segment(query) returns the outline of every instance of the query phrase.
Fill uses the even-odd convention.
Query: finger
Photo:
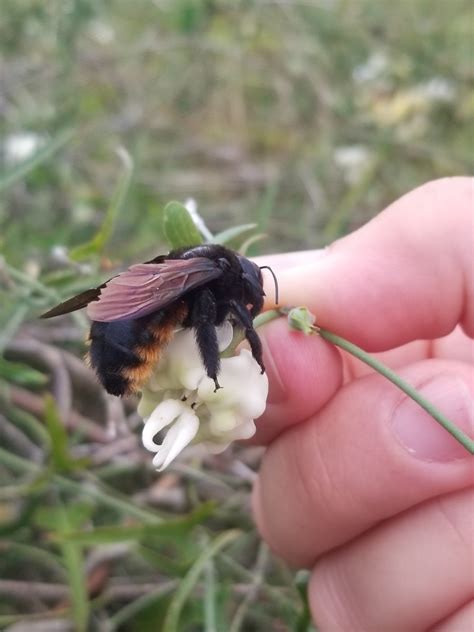
[[[393,369],[408,365],[424,359],[434,358],[454,360],[474,364],[474,340],[463,332],[462,328],[458,326],[450,334],[436,340],[417,340],[397,348],[374,355],[379,361]],[[347,370],[351,378],[373,373],[372,369],[366,364],[349,354],[343,354],[343,359]]]
[[[474,599],[472,599],[460,609],[433,627],[431,632],[472,632],[474,629]]]
[[[264,456],[255,492],[254,505],[257,523],[261,532],[275,552],[297,566],[310,566],[317,557],[359,535],[379,522],[437,495],[454,491],[473,482],[472,457],[423,410],[385,379],[374,375],[361,378],[343,387],[317,415],[285,432],[269,446]],[[474,379],[472,367],[460,363],[437,360],[428,360],[401,370],[400,375],[416,387],[453,422],[468,432],[472,432]]]
[[[289,426],[301,422],[325,405],[342,384],[342,359],[336,348],[317,336],[306,337],[297,332],[289,330],[285,320],[281,319],[263,328],[262,341],[266,371],[269,379],[269,392],[265,414],[257,421],[257,431],[251,443],[267,443]]]
[[[281,434],[285,429],[306,419],[322,408],[343,382],[348,382],[355,378],[374,373],[373,369],[350,354],[338,351],[316,336],[307,337],[300,333],[290,331],[284,319],[269,324],[259,331],[264,346],[264,359],[269,379],[270,391],[266,411],[257,423],[257,432],[250,443],[268,444]],[[433,358],[452,359],[474,364],[474,341],[465,334],[459,326],[450,335],[435,341],[421,340],[412,342],[390,351],[373,354],[381,362],[395,370],[423,359]]]
[[[432,342],[431,349],[431,357],[451,359],[472,364],[474,364],[474,340],[469,337],[462,331],[461,327],[457,327],[451,334]]]
[[[314,618],[321,630],[380,630],[398,632],[402,630],[426,630],[438,621],[459,608],[474,596],[473,571],[474,565],[473,547],[474,527],[471,514],[474,494],[471,490],[464,490],[426,503],[378,527],[352,543],[325,557],[316,566],[310,582],[309,597]]]
[[[283,258],[276,258],[274,267],[279,280],[281,304],[305,304],[317,315],[318,323],[372,351],[383,351],[417,339],[437,338],[446,335],[460,322],[469,335],[474,335],[474,270],[472,264],[472,209],[474,180],[467,178],[446,178],[423,186],[402,197],[381,214],[359,230],[334,244],[307,263],[286,268]]]

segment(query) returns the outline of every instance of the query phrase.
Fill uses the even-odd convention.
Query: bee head
[[[242,256],[238,256],[239,261],[241,268],[241,277],[243,281],[245,291],[249,298],[253,297],[257,297],[259,298],[265,295],[263,288],[263,279],[260,267],[248,259]]]
[[[265,296],[265,293],[263,289],[263,282],[262,269],[268,269],[273,277],[275,288],[275,302],[278,306],[279,297],[278,299],[278,283],[275,275],[272,269],[268,266],[259,266],[245,257],[239,256],[239,260],[242,268],[242,278],[246,287],[247,291],[250,291],[251,295],[259,297]]]

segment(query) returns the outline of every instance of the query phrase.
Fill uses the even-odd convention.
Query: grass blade
[[[64,562],[68,575],[72,604],[72,612],[77,632],[86,632],[89,616],[89,602],[84,571],[82,552],[79,546],[72,542],[62,542],[60,546],[62,553]],[[69,530],[71,527],[68,515],[66,509],[61,506],[58,515],[60,522],[58,528],[60,532]]]
[[[65,129],[60,132],[48,142],[44,145],[28,159],[16,165],[12,169],[0,174],[0,193],[20,180],[31,171],[45,162],[57,151],[67,143],[72,138],[74,131],[70,129]]]
[[[178,622],[183,607],[186,601],[196,584],[200,575],[206,567],[209,560],[210,560],[223,549],[239,537],[242,533],[237,530],[230,530],[223,533],[216,538],[209,547],[204,550],[194,563],[179,586],[171,602],[167,612],[162,632],[179,632]]]
[[[131,158],[124,148],[119,147],[117,152],[123,164],[124,170],[123,176],[120,178],[111,202],[106,212],[102,225],[93,238],[89,241],[70,250],[70,258],[76,261],[87,259],[91,256],[100,254],[111,237],[116,221],[124,205],[132,181],[133,173],[133,163]]]

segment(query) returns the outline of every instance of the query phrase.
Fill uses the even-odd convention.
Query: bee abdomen
[[[142,360],[134,351],[133,321],[118,321],[110,323],[92,322],[90,334],[90,346],[88,357],[90,364],[95,371],[101,383],[108,392],[118,396],[127,394],[130,389],[129,381],[123,372],[125,367],[138,366]]]
[[[89,363],[95,371],[101,383],[109,393],[118,396],[126,395],[139,391],[144,383],[148,380],[154,367],[159,361],[163,349],[173,336],[175,327],[182,322],[187,312],[186,305],[181,305],[168,314],[163,312],[138,319],[107,322],[101,322],[93,321],[90,333],[90,347],[88,355]]]

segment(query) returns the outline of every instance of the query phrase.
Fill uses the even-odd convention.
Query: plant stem
[[[472,454],[474,454],[474,440],[457,427],[434,406],[421,395],[418,391],[389,368],[384,365],[372,356],[356,345],[325,329],[316,327],[315,329],[322,338],[343,349],[365,363],[393,383],[427,412],[460,443]]]
[[[445,416],[432,404],[423,397],[420,392],[402,379],[396,373],[356,345],[333,333],[323,328],[313,326],[314,333],[318,333],[323,339],[339,347],[357,358],[372,368],[394,384],[427,412],[470,453],[474,455],[474,441]],[[273,320],[279,317],[288,315],[290,310],[287,308],[281,308],[267,311],[257,317],[254,321],[254,327],[256,328]],[[232,346],[238,346],[233,341]]]

